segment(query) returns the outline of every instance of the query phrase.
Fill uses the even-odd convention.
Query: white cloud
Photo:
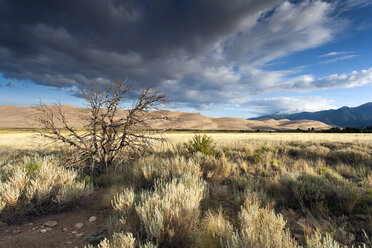
[[[308,80],[304,80],[303,78],[296,78],[289,80],[290,84],[288,85],[288,89],[299,90],[308,90],[306,91],[317,89],[342,88],[348,88],[360,86],[370,84],[372,84],[372,68],[368,69],[369,70],[354,71],[348,74],[333,74],[326,77],[320,78],[316,78],[312,76],[308,76]]]
[[[327,57],[339,56],[342,55],[352,54],[355,52],[343,51],[340,51],[336,52],[330,52],[326,54],[325,54],[318,56],[322,58]]]
[[[333,34],[339,31],[346,24],[341,21],[337,22],[328,16],[334,5],[320,1],[311,1],[307,0],[299,4],[294,4],[287,1],[280,5],[272,14],[256,23],[253,27],[249,26],[247,30],[242,30],[236,37],[229,39],[226,45],[225,52],[228,59],[258,66],[294,52],[315,47],[332,39]]]
[[[174,100],[194,104],[204,104],[209,101],[221,104],[241,104],[247,102],[251,96],[266,92],[282,90],[298,90],[293,86],[314,81],[313,76],[305,75],[291,79],[291,74],[300,72],[298,68],[285,71],[269,71],[261,69],[263,65],[288,54],[318,46],[332,39],[334,33],[342,29],[344,22],[336,21],[329,17],[329,13],[336,7],[333,3],[306,0],[298,4],[294,4],[286,1],[281,4],[270,14],[260,18],[258,13],[255,19],[250,16],[249,21],[243,22],[234,34],[226,37],[224,41],[216,42],[211,51],[189,60],[186,56],[169,64],[173,71],[177,71],[179,75],[170,80],[165,80],[163,86],[171,95]],[[302,86],[299,90],[304,90]]]
[[[320,64],[331,63],[332,63],[345,60],[350,59],[352,59],[359,56],[355,55],[346,55],[344,56],[338,57],[326,60],[320,62]]]
[[[288,114],[300,112],[311,112],[329,109],[333,109],[337,107],[332,105],[332,101],[328,99],[316,96],[311,96],[313,97],[301,98],[282,97],[280,98],[265,98],[261,99],[253,100],[247,103],[247,106],[251,108],[254,113],[258,115],[263,115],[277,113],[288,113]]]

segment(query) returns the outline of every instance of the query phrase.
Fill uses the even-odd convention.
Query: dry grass
[[[11,159],[6,158],[11,156],[5,152],[0,152],[2,156],[0,171],[0,221],[13,222],[26,215],[33,214],[41,214],[53,211],[58,211],[90,192],[90,186],[83,181],[77,179],[78,173],[58,165],[58,162],[55,156],[47,156],[41,157],[34,153],[34,157],[23,157],[23,161],[17,162]]]
[[[244,147],[248,148],[260,146],[264,144],[271,146],[275,146],[284,145],[293,142],[297,142],[314,144],[327,143],[350,143],[355,145],[367,147],[372,145],[372,134],[340,134],[318,133],[206,133],[215,140],[219,147],[239,148]],[[47,140],[39,135],[35,132],[24,130],[2,129],[4,130],[0,130],[0,147],[4,147],[18,149],[39,149],[40,145],[44,145]],[[172,132],[163,134],[163,137],[168,138],[172,147],[177,144],[182,144],[192,138],[196,134],[188,132]]]
[[[372,235],[372,134],[254,133],[208,133],[216,145],[208,155],[183,145],[195,135],[193,133],[164,133],[171,142],[167,144],[159,144],[156,152],[145,154],[140,158],[119,163],[98,179],[93,179],[108,187],[112,187],[104,201],[105,206],[112,205],[111,231],[112,237],[101,242],[100,247],[279,247],[348,247],[372,243],[367,237]],[[30,137],[31,133],[2,133],[0,137],[0,144],[6,144],[13,149],[20,148],[38,149],[29,145],[28,140],[24,137]],[[11,160],[20,162],[20,157],[33,151],[16,151],[11,157],[0,157],[0,167]]]

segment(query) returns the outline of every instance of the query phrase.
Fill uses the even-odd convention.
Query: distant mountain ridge
[[[296,120],[314,120],[326,123],[326,124],[341,127],[347,127],[364,128],[368,126],[372,126],[372,101],[357,107],[347,107],[345,106],[335,110],[328,110],[313,112],[304,112],[292,114],[278,114],[266,115],[254,118],[250,118],[249,120],[257,120],[261,119],[270,118],[277,120],[283,119]]]

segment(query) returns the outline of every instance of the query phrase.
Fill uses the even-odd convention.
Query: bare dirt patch
[[[101,204],[102,198],[105,192],[105,189],[97,189],[89,196],[82,199],[74,206],[59,213],[30,218],[9,226],[0,226],[0,246],[10,248],[33,248],[56,247],[83,247],[88,243],[87,239],[91,237],[98,237],[107,232],[108,226],[108,217],[111,211],[108,209],[102,209]],[[49,227],[45,225],[49,221],[58,223],[53,227]],[[92,216],[97,218],[93,221]],[[82,224],[81,228],[76,228]]]

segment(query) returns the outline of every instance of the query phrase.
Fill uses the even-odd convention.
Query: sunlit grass
[[[118,161],[105,173],[97,178],[93,178],[81,171],[78,178],[87,178],[97,186],[110,188],[102,200],[101,207],[112,208],[110,227],[111,237],[101,242],[101,247],[120,247],[124,244],[128,247],[298,247],[337,247],[366,244],[370,244],[366,236],[372,235],[372,134],[277,133],[206,133],[211,139],[213,145],[206,150],[201,146],[193,144],[190,140],[196,135],[189,132],[168,132],[160,135],[170,142],[156,144],[155,152],[149,151],[132,160]],[[18,165],[22,163],[23,157],[46,156],[54,149],[61,158],[67,153],[49,142],[34,132],[7,131],[0,132],[0,166]],[[33,164],[27,164],[27,171],[38,171],[38,167]],[[13,199],[11,194],[4,194],[9,205]],[[23,175],[22,167],[17,175]],[[15,199],[14,204],[22,208]],[[4,186],[11,193],[10,187]]]

